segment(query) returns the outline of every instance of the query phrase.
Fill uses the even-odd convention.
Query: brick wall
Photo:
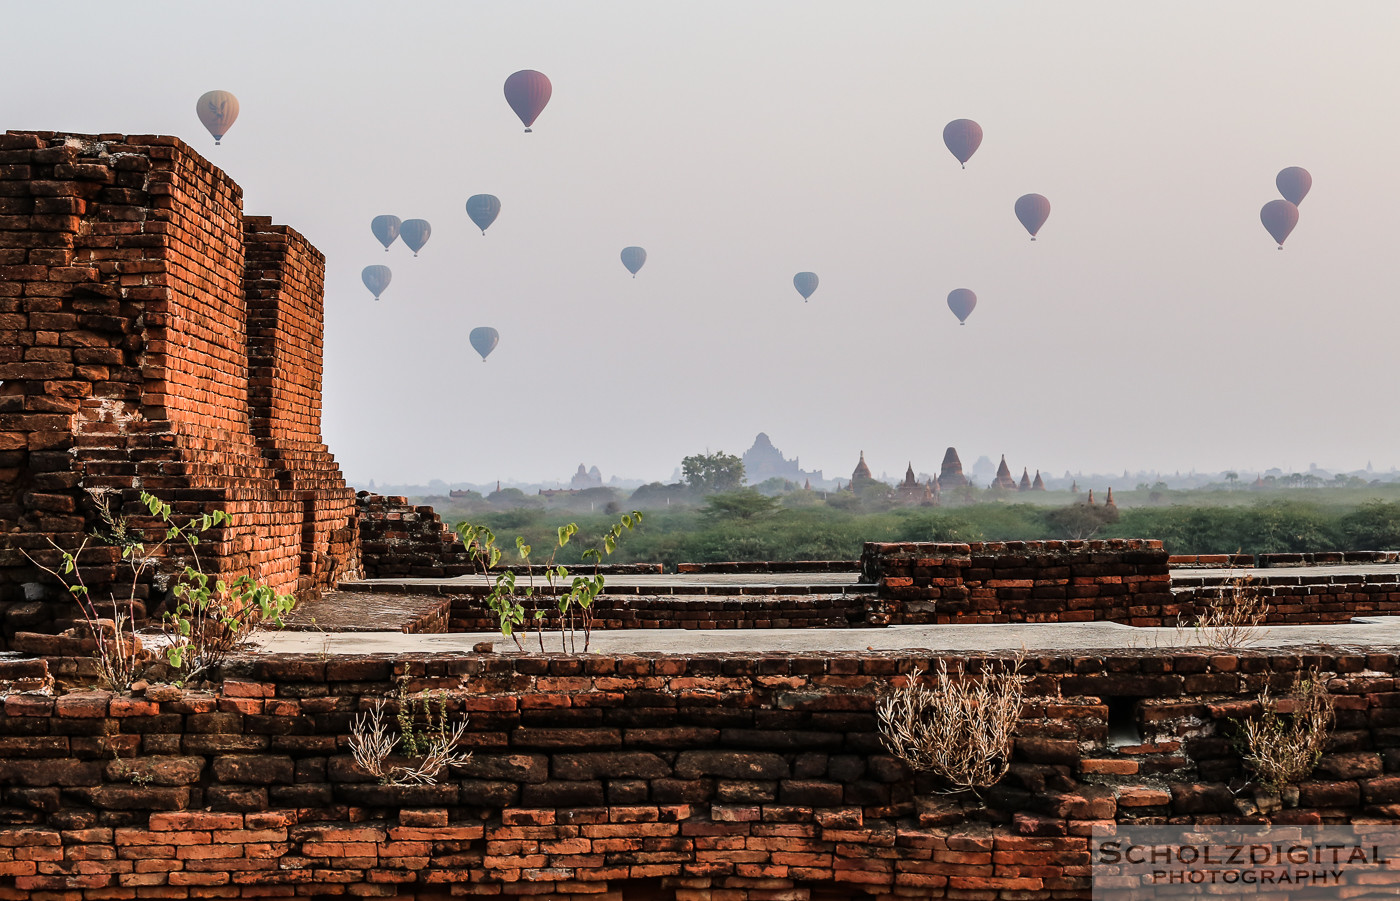
[[[1239,557],[1167,558],[1158,540],[1098,540],[971,543],[866,543],[862,560],[862,581],[877,583],[877,597],[868,616],[871,623],[981,623],[1114,621],[1144,627],[1167,627],[1191,623],[1209,606],[1218,604],[1233,579],[1247,579],[1247,590],[1261,596],[1267,604],[1265,625],[1344,623],[1357,616],[1400,615],[1400,574],[1382,571],[1290,574],[1290,567],[1394,563],[1391,552],[1302,555],[1262,555],[1259,570],[1245,565],[1229,576],[1191,574],[1192,567],[1239,565]]]
[[[1117,540],[954,543],[865,543],[861,563],[862,581],[877,583],[885,609],[880,617],[892,623],[1071,622],[1109,620],[1140,625],[1161,625],[1165,616],[1175,621],[1177,610],[1172,599],[1168,557],[1159,540]]]
[[[1232,594],[1228,582],[1246,577],[1245,590],[1257,594],[1267,605],[1264,623],[1276,625],[1346,623],[1359,616],[1400,616],[1400,572],[1322,573],[1308,575],[1289,575],[1287,568],[1276,570],[1244,571],[1232,578],[1194,576],[1179,573],[1172,579],[1174,605],[1188,621],[1202,608]]]
[[[359,524],[361,558],[364,577],[368,579],[456,577],[474,572],[475,566],[458,536],[429,505],[412,506],[401,496],[384,496],[360,490],[356,497],[356,513]]]
[[[1300,654],[1115,653],[1026,659],[1030,681],[1011,773],[979,801],[936,794],[881,747],[873,710],[880,691],[931,659],[902,654],[533,657],[486,655],[379,658],[269,658],[245,662],[215,693],[156,686],[129,697],[85,690],[56,697],[43,688],[52,676],[79,681],[87,661],[0,661],[0,680],[9,680],[0,729],[0,899],[57,899],[312,896],[593,898],[757,899],[952,895],[990,899],[1088,898],[1087,837],[1092,826],[1115,822],[1213,823],[1234,817],[1297,824],[1400,820],[1400,656],[1319,651]],[[1330,749],[1294,805],[1264,816],[1238,781],[1244,772],[1223,723],[1247,713],[1264,685],[1283,691],[1302,666],[1331,672],[1338,719]],[[436,786],[383,787],[355,769],[346,750],[352,718],[399,688],[447,691],[453,715],[469,714],[472,758]],[[985,658],[947,660],[976,669]]]
[[[866,598],[856,594],[817,594],[775,595],[749,595],[724,597],[602,594],[593,603],[594,629],[698,629],[844,628],[865,626]],[[480,592],[452,596],[449,632],[497,632],[498,621],[487,607]]]
[[[95,519],[83,489],[115,489],[125,513],[139,514],[138,492],[144,488],[173,503],[181,516],[223,508],[235,517],[234,526],[210,537],[202,556],[211,573],[249,573],[281,590],[310,590],[356,568],[352,497],[319,437],[320,336],[322,257],[295,232],[264,219],[244,220],[240,187],[175,137],[32,133],[0,135],[0,529],[9,539],[0,553],[0,644],[14,631],[61,627],[73,612],[62,589],[27,563],[22,550],[53,562],[47,539],[75,548]],[[84,574],[97,597],[105,597],[118,571],[116,554],[100,548]],[[136,590],[141,606],[151,599],[148,585]]]

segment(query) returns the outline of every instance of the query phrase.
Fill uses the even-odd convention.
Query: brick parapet
[[[1113,539],[1109,540],[954,543],[865,543],[861,563],[861,580],[876,583],[883,609],[871,617],[895,623],[1073,622],[1107,620],[1143,625],[1159,624],[1164,615],[1174,615],[1168,557],[1159,540]]]
[[[399,898],[430,897],[433,890],[542,897],[605,896],[639,883],[680,897],[808,898],[813,890],[840,887],[856,897],[949,891],[951,875],[928,881],[954,843],[1042,853],[1033,872],[1011,874],[990,854],[956,860],[961,887],[988,899],[1089,898],[1084,858],[1089,829],[1109,823],[1267,821],[1238,788],[1243,771],[1223,723],[1245,714],[1265,685],[1281,693],[1302,668],[1329,671],[1338,716],[1332,749],[1300,790],[1300,804],[1273,815],[1276,823],[1396,822],[1400,803],[1400,658],[1319,650],[1296,653],[1113,653],[1026,658],[1027,696],[1009,777],[973,804],[938,796],[882,748],[873,707],[887,687],[940,661],[926,654],[607,656],[276,657],[239,662],[216,693],[156,686],[137,696],[11,690],[0,714],[0,897],[107,898],[142,887],[168,898],[202,897],[214,885],[226,896],[341,894],[344,886],[396,886]],[[468,715],[472,759],[437,786],[380,786],[353,767],[346,748],[353,718],[400,689],[448,692],[450,716]],[[0,662],[0,677],[32,689],[46,680],[42,661]],[[1137,744],[1109,740],[1110,722],[1125,712]],[[950,667],[976,669],[1008,658],[945,658]]]

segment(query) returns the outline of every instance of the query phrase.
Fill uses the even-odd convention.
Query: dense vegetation
[[[641,505],[649,510],[645,524],[619,545],[610,562],[708,562],[746,560],[856,559],[865,540],[1019,540],[1083,537],[1161,538],[1173,554],[1314,552],[1332,550],[1400,549],[1400,485],[1382,485],[1363,490],[1220,491],[1172,492],[1135,506],[1137,492],[1125,492],[1116,518],[1087,516],[1082,501],[1065,493],[1036,496],[1037,503],[1024,502],[1025,495],[978,492],[971,505],[934,507],[894,507],[887,498],[869,499],[796,491],[772,497],[753,490],[698,496],[678,490],[643,492],[640,498],[599,488],[583,510],[576,494],[569,505],[500,507],[508,498],[457,500],[427,497],[451,523],[466,520],[488,526],[502,536],[523,535],[526,541],[544,547],[560,524],[576,520],[580,527],[578,547],[592,546],[616,519],[615,511]],[[561,553],[560,562],[577,563]]]

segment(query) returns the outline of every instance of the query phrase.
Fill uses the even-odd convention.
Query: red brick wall
[[[862,581],[877,583],[886,608],[878,618],[893,623],[1057,622],[1110,620],[1141,625],[1160,625],[1165,611],[1175,618],[1167,556],[1159,540],[1116,540],[953,543],[865,543],[861,560]]]
[[[294,231],[242,216],[242,191],[230,178],[173,136],[73,135],[36,132],[0,135],[0,531],[9,539],[0,553],[0,644],[16,630],[60,627],[73,612],[60,587],[28,565],[22,550],[53,560],[47,541],[74,548],[95,520],[83,489],[119,490],[126,513],[139,514],[138,492],[148,490],[173,503],[182,516],[223,508],[236,518],[201,554],[210,572],[248,573],[282,590],[309,590],[357,567],[352,497],[318,435],[323,258]],[[100,598],[118,573],[113,553],[88,555],[87,579]]]
[[[1208,606],[1218,603],[1227,578],[1192,574],[1191,567],[1207,565],[1219,567],[1241,562],[1235,557],[1176,558],[1174,576],[1160,541],[1115,539],[1096,541],[1051,541],[956,543],[866,543],[861,563],[863,581],[876,583],[879,596],[870,613],[871,623],[983,623],[1112,621],[1147,627],[1190,625]],[[1352,573],[1323,571],[1297,575],[1290,568],[1306,565],[1393,563],[1392,552],[1352,552],[1310,555],[1262,555],[1263,568],[1241,567],[1232,578],[1248,578],[1248,590],[1259,594],[1268,606],[1264,624],[1346,623],[1356,616],[1400,614],[1400,575],[1384,572]]]
[[[680,899],[809,899],[834,889],[849,897],[943,894],[1006,900],[1090,897],[1085,858],[1090,828],[1113,822],[1215,823],[1241,817],[1261,822],[1225,722],[1245,714],[1264,685],[1283,691],[1301,666],[1331,672],[1337,719],[1331,747],[1293,806],[1271,814],[1273,822],[1299,824],[1400,821],[1400,656],[1319,651],[1302,653],[1114,653],[1027,659],[1030,681],[1010,775],[978,800],[938,795],[881,747],[873,711],[878,695],[906,673],[935,663],[925,656],[898,654],[525,657],[488,655],[375,658],[274,657],[253,661],[215,693],[160,686],[130,697],[87,691],[56,697],[41,688],[52,673],[78,682],[89,661],[0,661],[0,679],[13,682],[0,718],[0,900],[51,896],[79,901],[140,896],[173,898],[338,895],[436,898],[449,892],[541,898],[613,897],[634,884]],[[353,716],[399,688],[448,691],[453,717],[469,713],[472,759],[432,787],[383,787],[353,768],[346,745]],[[1125,710],[1137,743],[1109,743],[1113,708]]]

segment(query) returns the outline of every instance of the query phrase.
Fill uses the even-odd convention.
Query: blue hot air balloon
[[[371,230],[374,235],[383,245],[387,253],[390,246],[399,236],[402,223],[398,216],[388,215],[375,216],[371,223]]]
[[[372,265],[362,270],[362,280],[365,285],[374,295],[376,300],[380,299],[380,295],[386,290],[392,279],[392,273],[389,267],[382,265]]]
[[[419,250],[427,243],[431,233],[431,226],[427,220],[419,219],[412,219],[403,222],[400,228],[400,237],[409,248],[413,250],[416,258]]]
[[[499,334],[496,329],[489,327],[479,327],[473,329],[469,335],[469,341],[473,348],[481,355],[483,363],[499,343]]]
[[[466,203],[466,210],[469,217],[481,230],[484,236],[486,229],[496,220],[501,208],[501,201],[493,195],[487,194],[479,194],[469,197]]]
[[[1025,229],[1029,232],[1032,241],[1036,241],[1036,235],[1047,219],[1050,213],[1050,205],[1048,199],[1041,195],[1032,193],[1024,195],[1017,199],[1014,206],[1015,214]]]
[[[959,288],[949,293],[947,302],[950,309],[959,319],[961,325],[965,325],[966,319],[972,314],[977,302],[977,298],[974,292],[965,288]]]
[[[944,141],[949,150],[965,168],[966,163],[978,149],[983,138],[983,131],[978,123],[969,119],[956,119],[946,125],[943,134]]]
[[[804,303],[814,293],[818,286],[819,280],[817,275],[812,272],[799,272],[794,276],[793,281],[794,286],[800,295],[804,298]]]
[[[1272,200],[1261,209],[1261,222],[1278,245],[1278,249],[1282,250],[1285,241],[1298,222],[1299,218],[1298,206],[1286,200]]]
[[[621,252],[621,260],[626,269],[635,277],[637,273],[646,261],[647,255],[645,249],[638,246],[627,246]]]
[[[1280,171],[1276,177],[1276,185],[1283,198],[1295,205],[1300,205],[1312,186],[1312,178],[1309,172],[1301,167],[1289,167]]]

